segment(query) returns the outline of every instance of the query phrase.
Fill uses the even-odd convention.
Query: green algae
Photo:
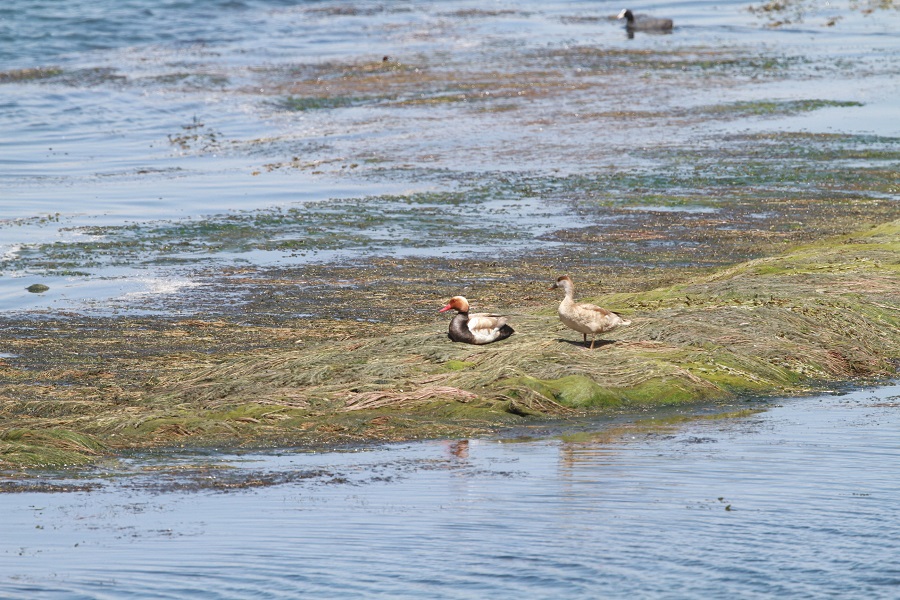
[[[450,371],[460,371],[468,369],[474,367],[475,363],[467,361],[451,359],[444,363],[444,368]]]
[[[557,379],[542,380],[527,376],[501,382],[500,386],[514,386],[523,385],[543,396],[556,402],[565,407],[576,409],[598,409],[628,406],[633,408],[644,405],[649,406],[675,405],[706,400],[720,399],[730,395],[723,391],[721,385],[710,386],[707,382],[699,378],[694,379],[662,376],[650,378],[630,387],[607,387],[585,375],[568,375]],[[715,384],[719,384],[723,381],[719,379]],[[710,382],[716,378],[709,377]]]
[[[0,84],[7,83],[13,83],[35,81],[56,77],[62,74],[63,70],[58,67],[39,67],[35,68],[18,69],[0,72]]]
[[[791,115],[803,112],[808,112],[824,108],[845,107],[856,107],[863,106],[861,102],[851,101],[837,101],[813,99],[785,101],[765,100],[745,101],[699,108],[697,112],[704,114],[726,113],[732,116],[758,116]]]
[[[768,0],[759,4],[749,6],[748,10],[763,19],[767,20],[766,26],[774,28],[807,22],[812,18],[819,18],[819,24],[824,27],[832,27],[842,20],[843,16],[835,16],[834,12],[836,7],[828,3],[823,4],[809,0]],[[867,15],[882,11],[900,9],[900,5],[894,0],[853,0],[846,3],[846,8],[853,11],[858,11]]]
[[[50,428],[46,429],[8,429],[0,432],[0,465],[7,467],[55,468],[82,465],[93,461],[110,450],[107,446],[90,435],[60,428]]]
[[[282,100],[279,104],[283,109],[294,111],[304,111],[328,109],[351,107],[357,106],[378,101],[378,98],[351,97],[339,96],[311,97],[295,97],[291,96]]]
[[[600,385],[592,379],[583,375],[569,375],[553,380],[542,380],[526,376],[503,382],[509,385],[523,385],[546,397],[550,398],[564,406],[578,408],[617,406],[622,403],[622,399],[612,391]]]
[[[676,50],[663,50],[650,48],[637,50],[583,46],[572,46],[532,55],[534,61],[548,61],[557,68],[561,66],[575,70],[578,75],[585,77],[603,73],[625,72],[717,75],[721,74],[763,77],[778,77],[805,63],[805,59],[780,55],[763,55],[747,53],[735,49],[702,47],[683,47]]]

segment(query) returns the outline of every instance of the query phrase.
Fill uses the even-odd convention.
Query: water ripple
[[[616,441],[578,442],[549,439],[515,444],[472,439],[462,457],[446,442],[399,445],[348,453],[208,456],[220,479],[270,481],[270,485],[248,488],[199,485],[203,457],[187,456],[154,485],[158,467],[146,474],[69,488],[89,491],[51,494],[34,492],[0,495],[6,534],[0,544],[0,596],[42,598],[321,597],[471,598],[524,596],[534,598],[652,597],[656,598],[893,597],[900,573],[886,558],[900,552],[900,474],[893,459],[900,414],[887,400],[900,390],[898,385],[837,396],[787,400],[752,418],[690,421],[672,435],[637,435]],[[692,439],[716,438],[717,443],[683,443]],[[134,457],[134,469],[149,459]]]

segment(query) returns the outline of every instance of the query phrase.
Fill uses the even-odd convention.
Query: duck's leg
[[[583,333],[583,341],[584,345],[587,345],[587,338],[586,333]]]
[[[592,339],[591,344],[589,349],[592,350],[594,349],[595,339],[596,341],[596,334],[592,335]]]

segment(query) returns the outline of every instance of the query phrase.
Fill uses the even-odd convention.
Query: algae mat
[[[320,320],[288,322],[279,327],[252,326],[223,321],[140,319],[80,321],[77,330],[62,319],[42,328],[45,338],[10,331],[12,348],[42,357],[25,365],[0,362],[0,460],[5,468],[85,464],[124,449],[191,445],[296,446],[491,434],[535,419],[565,419],[577,415],[636,412],[653,406],[729,400],[750,395],[801,394],[824,382],[892,376],[900,363],[900,224],[900,219],[854,234],[798,247],[777,256],[756,259],[658,289],[585,298],[626,314],[634,324],[606,336],[608,340],[593,351],[585,349],[578,334],[561,326],[555,314],[556,297],[545,291],[538,307],[480,306],[509,312],[517,333],[506,341],[481,347],[451,343],[446,336],[446,317],[411,325]],[[217,352],[197,352],[197,340],[205,340]]]

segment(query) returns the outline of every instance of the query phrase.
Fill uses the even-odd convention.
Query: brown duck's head
[[[449,300],[448,304],[438,311],[440,312],[444,312],[452,309],[466,314],[469,310],[469,304],[466,298],[461,296],[455,296]]]
[[[551,290],[559,288],[565,289],[569,286],[573,286],[572,280],[566,275],[557,278],[557,280],[547,289]]]

